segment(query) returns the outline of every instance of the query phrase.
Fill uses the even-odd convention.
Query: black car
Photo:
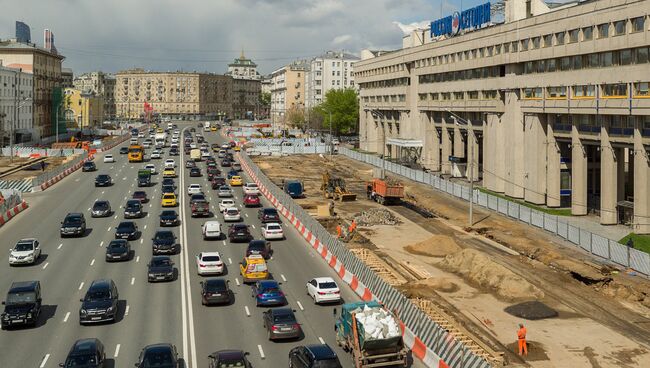
[[[91,161],[85,161],[82,167],[82,172],[87,172],[96,171],[97,169],[95,163]]]
[[[173,226],[178,225],[179,221],[179,217],[177,212],[173,210],[165,210],[163,211],[162,211],[159,217],[160,217],[160,226]]]
[[[155,344],[146,346],[145,346],[141,352],[135,365],[136,368],[148,368],[152,367],[171,368],[178,368],[182,367],[182,363],[178,356],[178,354],[175,346],[170,344]]]
[[[284,307],[286,308],[276,308],[267,310],[263,314],[263,320],[264,326],[267,330],[269,340],[299,338],[302,334],[301,326],[298,323],[292,309]]]
[[[24,325],[36,326],[41,312],[41,287],[39,281],[25,281],[23,282],[13,282],[7,294],[6,299],[2,303],[4,306],[4,310],[0,316],[1,328],[4,329],[11,326]]]
[[[246,256],[253,254],[257,254],[261,255],[265,259],[269,259],[272,252],[271,247],[271,243],[265,240],[251,240],[246,250]]]
[[[289,353],[289,366],[295,368],[343,368],[334,350],[328,344],[315,344],[313,345],[299,346],[292,349]]]
[[[211,179],[211,186],[214,191],[222,186],[226,185],[226,181],[225,178],[218,176],[216,176]]]
[[[87,338],[78,340],[74,343],[67,356],[65,362],[59,364],[60,367],[69,368],[77,367],[92,368],[105,368],[104,364],[106,359],[104,346],[100,340],[95,338]]]
[[[119,149],[119,153],[122,154],[128,154],[128,147],[122,147]]]
[[[175,274],[174,267],[174,263],[169,256],[153,256],[151,260],[148,264],[148,282],[165,281],[170,281],[174,280]]]
[[[176,237],[172,231],[166,230],[157,230],[152,240],[152,251],[153,255],[162,254],[172,254],[176,253],[177,249],[176,244]]]
[[[117,314],[119,293],[115,284],[112,279],[102,279],[93,281],[88,289],[84,298],[80,300],[82,304],[79,311],[79,318],[80,324],[104,322],[109,321],[115,322]]]
[[[142,205],[140,201],[141,200],[128,200],[125,207],[124,214],[124,218],[127,219],[135,218],[139,218],[143,217]]]
[[[171,186],[175,188],[176,186],[174,181],[173,178],[164,178],[161,183],[162,186]]]
[[[95,187],[104,187],[109,186],[112,184],[112,180],[110,176],[106,174],[99,174],[95,179]]]
[[[228,285],[229,281],[224,279],[216,278],[212,278],[201,282],[201,291],[202,303],[203,305],[224,304],[228,304],[232,302],[234,298],[233,294]]]
[[[179,152],[180,153],[178,148],[174,147],[170,149],[169,154],[171,156],[179,156]]]
[[[190,127],[190,132],[196,132],[196,130],[193,126],[191,129]]]
[[[225,159],[221,161],[221,166],[224,167],[230,167],[232,166],[232,162],[228,159]]]
[[[131,255],[131,248],[130,244],[127,240],[123,239],[116,239],[111,241],[107,246],[105,259],[107,262],[116,261],[120,261],[129,260]]]
[[[109,201],[103,200],[99,200],[94,203],[91,212],[91,217],[95,218],[98,217],[107,217],[111,215],[112,214],[112,210]]]
[[[243,224],[234,224],[229,226],[228,231],[228,237],[231,242],[247,242],[251,240],[252,236],[249,229],[247,225]]]
[[[84,236],[86,229],[86,222],[83,213],[68,213],[61,224],[60,231],[61,237],[70,236]]]
[[[121,239],[132,240],[137,237],[138,229],[136,224],[132,221],[124,221],[119,223],[119,224],[115,229],[115,239]]]
[[[251,364],[246,357],[249,354],[239,350],[223,350],[214,352],[208,356],[209,360],[209,368],[235,367],[242,368],[251,368]]]
[[[192,177],[198,177],[202,176],[200,168],[196,167],[191,167],[189,171],[189,176]]]
[[[263,223],[269,223],[273,222],[275,223],[279,223],[281,222],[280,217],[276,209],[274,208],[263,208],[258,211],[258,219]]]
[[[175,194],[175,187],[170,185],[163,185],[162,189],[161,190],[162,194]]]

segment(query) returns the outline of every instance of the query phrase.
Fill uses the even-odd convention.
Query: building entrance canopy
[[[422,148],[423,146],[423,141],[421,140],[412,139],[394,138],[388,138],[386,142],[386,144],[395,146],[399,147],[410,148]]]

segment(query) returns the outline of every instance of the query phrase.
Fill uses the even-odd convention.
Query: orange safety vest
[[[519,341],[520,340],[524,340],[526,339],[526,335],[527,331],[525,327],[523,327],[519,329],[517,333]]]

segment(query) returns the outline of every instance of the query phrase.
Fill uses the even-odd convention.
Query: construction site
[[[495,366],[552,367],[650,367],[650,279],[597,258],[549,233],[495,213],[475,208],[475,225],[468,228],[468,203],[406,178],[391,176],[379,181],[377,168],[337,155],[290,155],[286,156],[254,156],[253,160],[275,184],[281,187],[286,180],[299,179],[303,185],[303,196],[295,200],[334,235],[338,235],[355,254],[389,284],[399,289],[435,321]],[[528,333],[528,355],[520,356],[517,351],[517,331],[520,323],[526,326]]]

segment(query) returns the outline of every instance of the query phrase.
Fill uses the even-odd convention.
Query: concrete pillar
[[[634,131],[634,212],[633,231],[638,234],[650,234],[650,153],[643,144],[643,138],[641,134],[641,127],[638,121]]]
[[[372,122],[372,117],[370,111],[364,111],[362,106],[360,106],[359,114],[360,120],[359,125],[360,149],[368,151],[368,145],[370,140],[369,137],[370,124],[373,124],[372,128],[374,128],[374,124]]]
[[[617,161],[622,161],[623,157],[617,157],[616,152],[612,147],[609,138],[609,126],[601,125],[600,152],[600,223],[604,225],[613,225],[617,224],[617,199],[618,195],[617,188],[618,181],[617,174]]]
[[[449,125],[446,118],[443,117],[442,120],[441,147],[442,145],[441,170],[443,174],[451,174],[451,164],[448,157],[452,154],[452,143],[448,128]]]
[[[546,122],[546,115],[533,114],[524,116],[524,153],[523,158],[525,166],[524,177],[524,199],[528,202],[541,205],[545,203],[546,197],[546,134],[545,130]]]
[[[426,114],[426,129],[424,142],[423,155],[426,151],[427,163],[426,167],[431,170],[436,171],[440,171],[440,139],[438,131],[435,126],[435,122],[432,115]]]
[[[506,181],[505,186],[505,194],[514,198],[524,198],[524,179],[525,174],[524,165],[525,158],[524,147],[524,139],[523,116],[520,106],[518,91],[505,91],[505,108],[504,113],[501,119],[498,142],[505,151],[504,158],[509,158],[502,161],[505,166]]]
[[[496,114],[488,114],[484,131],[484,137],[483,141],[485,146],[483,168],[484,166],[483,177],[483,181],[486,188],[490,190],[503,193],[505,190],[505,168],[506,152],[505,147],[504,134],[501,129],[502,119]]]
[[[572,215],[587,215],[587,153],[585,148],[580,140],[578,128],[574,121],[571,134],[572,142],[572,159],[571,174],[572,192],[571,211]]]
[[[471,177],[472,181],[479,181],[479,158],[480,154],[478,141],[476,137],[476,134],[471,128],[468,132],[468,137],[467,141],[468,147],[467,151],[468,159],[468,178],[466,179],[470,180],[470,161],[473,166],[471,172]]]
[[[458,124],[454,124],[454,130],[453,128],[454,133],[453,140],[453,156],[461,158],[465,158],[465,140],[462,134],[462,132]]]
[[[617,148],[613,148],[617,159],[616,162],[616,171],[617,183],[617,201],[625,200],[625,184],[626,180],[625,163],[625,154],[626,150],[622,146]]]
[[[553,115],[547,115],[547,132],[546,137],[547,141],[546,154],[546,163],[547,167],[546,172],[546,205],[549,207],[560,207],[561,203],[561,197],[560,193],[561,187],[560,179],[561,167],[560,161],[561,157],[561,151],[555,138],[552,123]]]

